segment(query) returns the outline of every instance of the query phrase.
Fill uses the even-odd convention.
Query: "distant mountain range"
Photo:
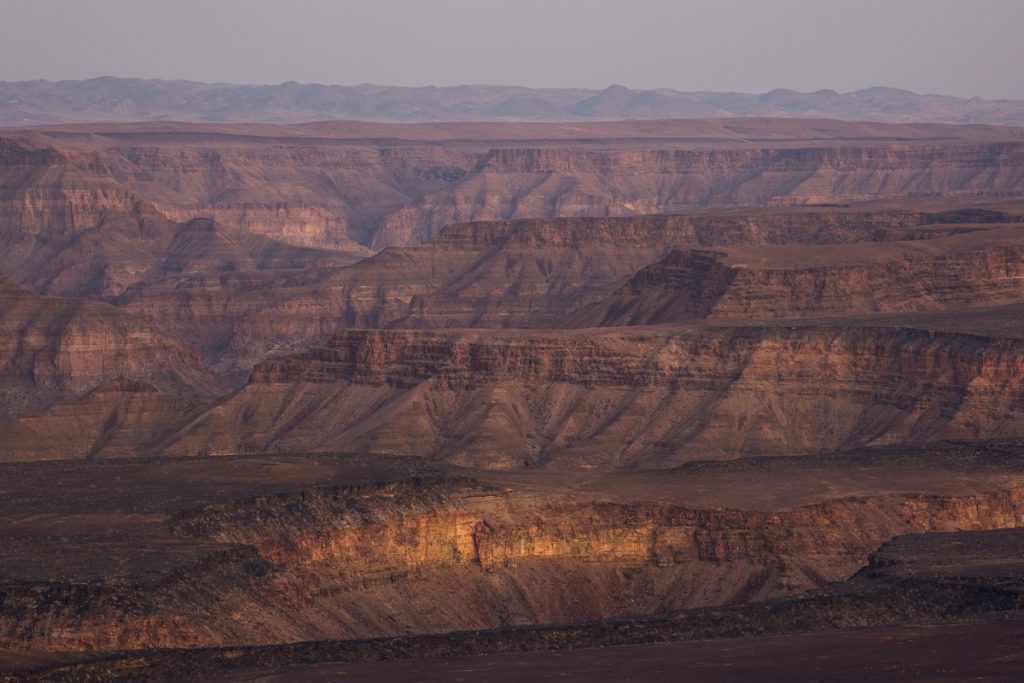
[[[334,119],[352,119],[407,122],[448,121],[564,121],[735,117],[739,116],[827,118],[856,121],[974,123],[1024,125],[1024,101],[969,99],[938,95],[921,95],[901,89],[878,87],[847,93],[824,90],[808,93],[779,89],[760,95],[729,92],[682,92],[668,89],[634,90],[617,84],[602,90],[572,89],[542,89],[508,86],[470,85],[446,87],[398,87],[374,85],[337,86],[289,82],[278,85],[241,85],[103,77],[88,80],[0,82],[0,125],[102,121],[169,120],[288,123]]]

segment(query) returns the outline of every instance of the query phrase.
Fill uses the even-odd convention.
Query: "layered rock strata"
[[[107,304],[93,301],[66,299],[36,295],[0,278],[0,421],[37,412],[56,403],[75,399],[101,384],[121,377],[149,382],[170,395],[209,400],[219,389],[218,383],[203,370],[197,352],[163,334],[153,326]]]
[[[873,245],[855,245],[849,248],[806,250],[799,248],[724,251],[674,250],[663,259],[639,271],[606,300],[583,306],[560,321],[567,327],[646,325],[703,320],[750,320],[958,310],[1019,303],[1024,297],[1024,246],[1013,230],[1008,241],[998,240],[990,231],[957,236],[955,242],[971,246],[965,250],[948,249],[954,239],[938,239],[908,247],[897,243],[876,250]],[[817,263],[831,256],[839,263]],[[783,262],[772,264],[773,257]]]
[[[59,404],[39,413],[0,425],[0,461],[39,460],[114,457],[141,457],[153,452],[163,439],[173,433],[202,410],[198,404],[161,392],[151,385],[119,377],[99,386],[72,402]]]
[[[260,234],[294,245],[327,248],[355,254],[428,240],[448,224],[479,220],[584,216],[626,216],[725,205],[762,205],[783,198],[816,202],[839,196],[877,197],[918,195],[1010,195],[1024,191],[1020,131],[1012,128],[862,125],[820,121],[803,124],[765,119],[742,123],[703,121],[546,126],[458,124],[445,127],[387,126],[343,122],[305,126],[118,125],[6,131],[0,150],[0,206],[6,246],[27,255],[38,246],[13,238],[34,234],[71,237],[143,202],[167,221],[182,222],[198,217],[212,219],[244,234]],[[18,261],[3,259],[0,265],[8,269]]]
[[[361,489],[330,489],[241,501],[186,512],[173,521],[179,535],[231,544],[200,563],[144,585],[36,585],[23,581],[4,584],[0,609],[0,642],[4,647],[66,650],[254,644],[460,630],[519,624],[572,623],[616,616],[645,614],[791,594],[850,575],[880,542],[898,533],[940,530],[1001,528],[1021,524],[1024,506],[1019,489],[950,497],[909,495],[843,499],[770,513],[689,509],[663,504],[613,504],[547,500],[479,488],[463,481],[398,483]]]
[[[941,238],[979,239],[971,235],[998,232],[1001,245],[1020,243],[1012,229],[1001,225],[1017,220],[1010,214],[992,211],[940,212],[818,210],[751,213],[477,223],[452,225],[430,242],[415,247],[390,249],[347,268],[281,272],[205,274],[172,279],[131,289],[116,300],[121,307],[204,349],[219,368],[246,371],[261,358],[321,342],[340,329],[354,327],[490,327],[563,326],[568,313],[611,296],[626,279],[677,247],[717,249],[745,245],[751,250],[783,245],[850,245],[855,256],[861,243],[873,243],[898,255],[911,249],[941,251]]]
[[[248,386],[190,424],[170,441],[166,453],[181,454],[355,449],[421,455],[477,467],[512,468],[545,464],[578,467],[664,465],[690,460],[741,455],[823,451],[860,445],[949,438],[979,438],[1019,434],[1020,384],[1024,375],[1024,348],[1019,340],[885,327],[782,326],[773,328],[725,327],[703,329],[617,328],[602,333],[351,331],[335,337],[328,346],[258,364]]]

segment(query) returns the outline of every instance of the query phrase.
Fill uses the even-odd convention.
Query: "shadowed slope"
[[[0,420],[30,414],[56,403],[73,399],[101,384],[119,377],[147,381],[172,395],[208,399],[217,392],[217,382],[200,367],[198,354],[144,322],[107,304],[92,301],[40,296],[21,289],[0,276]]]
[[[560,219],[461,224],[450,226],[430,242],[414,247],[389,249],[350,267],[275,274],[265,272],[209,275],[178,278],[131,290],[118,300],[120,305],[203,349],[225,369],[244,371],[264,357],[321,342],[340,329],[355,327],[513,327],[558,326],[569,311],[601,300],[632,275],[676,247],[720,248],[729,245],[765,246],[794,244],[815,245],[867,242],[922,241],[994,225],[972,221],[1011,222],[1013,216],[999,212],[963,215],[932,212],[782,209],[776,210],[745,210],[695,215]],[[895,253],[912,247],[878,247]]]
[[[583,467],[664,464],[711,457],[827,450],[863,444],[1019,434],[1020,383],[1024,378],[1024,346],[1014,340],[896,328],[834,325],[793,327],[629,328],[567,332],[483,331],[460,332],[350,331],[335,337],[327,346],[258,364],[249,385],[196,420],[167,447],[173,454],[350,449],[419,454],[460,464],[507,469],[546,463]]]
[[[807,247],[800,245],[756,247],[722,247],[720,251],[673,250],[663,259],[638,271],[630,280],[605,300],[582,307],[559,322],[569,327],[644,325],[701,320],[751,320],[953,310],[1018,303],[1024,299],[1024,225],[1008,227],[982,226],[964,227],[964,231],[911,242],[898,241]]]
[[[64,459],[110,457],[140,457],[201,411],[199,405],[160,392],[149,384],[118,378],[97,387],[84,396],[72,402],[58,405],[40,413],[0,425],[0,461]]]

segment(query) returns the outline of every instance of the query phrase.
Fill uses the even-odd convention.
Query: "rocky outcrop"
[[[388,453],[412,453],[478,467],[513,468],[543,464],[579,467],[661,465],[695,459],[829,450],[866,444],[1019,434],[1020,383],[1024,373],[1024,350],[1019,341],[912,329],[793,326],[773,328],[726,327],[705,329],[619,328],[603,332],[470,332],[353,331],[336,336],[328,346],[258,364],[248,386],[189,425],[167,447],[172,454],[359,449]]]
[[[173,521],[177,533],[202,541],[215,540],[234,545],[198,564],[145,586],[6,583],[0,606],[0,642],[4,647],[68,650],[256,644],[462,630],[524,624],[569,623],[788,595],[850,575],[880,542],[898,533],[1016,526],[1024,519],[1024,502],[1018,489],[951,497],[907,495],[845,499],[769,513],[722,510],[694,510],[663,504],[608,504],[536,499],[528,495],[483,489],[462,481],[404,482],[359,489],[331,489],[240,501],[186,512]]]
[[[919,544],[952,541],[956,548],[945,547],[939,564],[954,563],[965,553],[975,554],[956,575],[875,575],[868,579],[860,574],[845,582],[799,597],[766,601],[738,607],[700,608],[651,617],[601,620],[584,624],[501,628],[436,635],[347,640],[324,640],[274,646],[167,650],[86,656],[74,663],[21,672],[26,680],[51,683],[87,678],[120,681],[259,676],[270,670],[282,680],[292,677],[331,677],[343,666],[346,677],[362,681],[416,676],[440,680],[456,676],[470,666],[489,673],[501,672],[503,682],[531,675],[572,676],[583,679],[636,677],[645,680],[663,677],[667,668],[679,662],[697,679],[719,679],[727,666],[731,681],[757,677],[796,681],[826,670],[831,680],[855,683],[870,675],[889,679],[893,670],[925,674],[939,669],[964,678],[1014,679],[1018,672],[1011,656],[1020,637],[1024,588],[1019,563],[1006,561],[1005,551],[1020,545],[1020,529],[906,535]]]

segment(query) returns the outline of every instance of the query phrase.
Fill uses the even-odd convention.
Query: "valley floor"
[[[350,681],[354,683],[397,683],[407,681],[434,683],[485,681],[496,683],[516,683],[520,681],[587,681],[595,683],[692,681],[696,682],[737,683],[768,680],[777,683],[887,683],[893,681],[918,681],[922,683],[965,683],[969,681],[1018,681],[1024,662],[1024,616],[1010,619],[998,618],[968,623],[869,628],[835,633],[749,638],[616,647],[599,649],[367,663],[339,663],[235,673],[211,680],[238,681],[258,679],[270,683],[319,683],[329,681]]]

